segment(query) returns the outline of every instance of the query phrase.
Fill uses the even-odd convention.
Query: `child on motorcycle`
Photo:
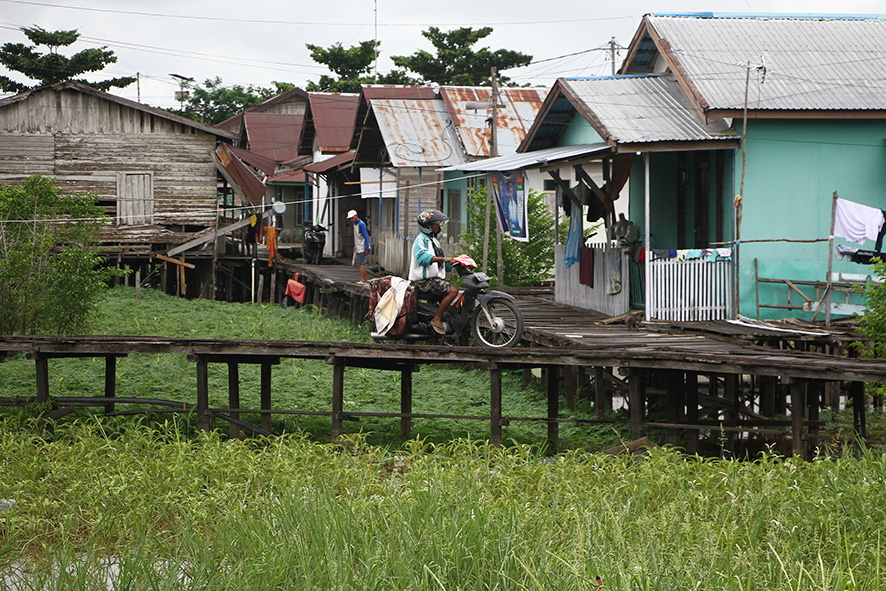
[[[442,298],[439,308],[431,323],[434,331],[439,334],[446,334],[442,319],[443,314],[458,294],[458,288],[445,280],[446,272],[451,269],[453,258],[445,257],[437,238],[442,228],[442,224],[448,221],[448,216],[437,210],[427,210],[420,213],[417,220],[420,232],[416,238],[412,252],[409,279],[419,292],[433,295]]]

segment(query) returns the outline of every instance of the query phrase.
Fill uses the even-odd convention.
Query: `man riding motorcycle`
[[[445,256],[437,238],[444,224],[450,219],[443,213],[437,210],[425,210],[418,215],[417,220],[420,232],[417,237],[414,244],[408,278],[419,292],[443,298],[431,324],[435,332],[442,335],[446,332],[442,319],[443,314],[458,295],[458,288],[445,280],[446,272],[450,270],[453,259]]]

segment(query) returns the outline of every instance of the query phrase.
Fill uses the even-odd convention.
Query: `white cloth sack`
[[[374,316],[376,327],[376,332],[382,335],[386,334],[393,326],[402,307],[406,291],[410,284],[410,281],[397,277],[391,277],[391,286],[381,297],[378,302],[374,311]]]

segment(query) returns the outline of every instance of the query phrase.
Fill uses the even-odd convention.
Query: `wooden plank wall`
[[[0,108],[0,182],[16,182],[32,174],[55,176],[66,192],[96,192],[111,210],[117,199],[117,172],[154,172],[154,224],[210,226],[214,222],[216,211],[216,170],[210,155],[216,144],[216,137],[191,127],[90,95],[70,90],[60,91],[47,90],[33,94],[28,99]],[[113,233],[125,233],[125,228],[108,228]]]
[[[621,248],[621,292],[610,296],[608,286],[609,268],[606,248],[593,248],[595,257],[594,264],[594,287],[592,288],[579,282],[579,264],[575,263],[567,269],[565,265],[565,245],[555,245],[555,302],[583,309],[593,310],[611,316],[619,315],[628,311],[630,305],[629,290],[630,273],[629,258]]]

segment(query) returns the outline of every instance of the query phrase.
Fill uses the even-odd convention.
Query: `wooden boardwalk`
[[[819,440],[832,435],[820,434],[819,410],[823,404],[839,404],[842,396],[854,410],[856,435],[865,437],[865,382],[886,382],[886,360],[863,360],[796,349],[756,345],[754,341],[805,342],[820,347],[835,347],[847,337],[803,327],[795,329],[730,324],[690,325],[643,323],[635,331],[622,324],[608,324],[605,317],[552,302],[535,291],[517,295],[527,325],[524,347],[503,350],[453,346],[277,341],[207,340],[116,336],[0,337],[0,352],[22,351],[35,361],[36,395],[33,400],[17,401],[0,398],[0,404],[55,402],[56,408],[48,416],[58,418],[80,406],[102,406],[111,414],[115,404],[127,402],[196,413],[199,428],[208,429],[212,417],[230,422],[232,437],[242,428],[266,435],[270,430],[272,414],[319,414],[331,417],[333,440],[342,434],[342,421],[349,417],[382,416],[400,419],[402,436],[410,437],[412,418],[432,416],[412,413],[412,374],[423,364],[453,363],[490,372],[490,406],[488,415],[446,417],[489,421],[491,443],[501,444],[502,426],[513,420],[546,421],[549,440],[557,440],[561,397],[570,408],[584,385],[599,419],[575,422],[611,422],[614,396],[627,403],[632,438],[639,439],[651,429],[664,433],[664,442],[682,446],[691,453],[698,452],[701,433],[725,434],[727,448],[749,433],[758,437],[787,436],[795,454],[805,457]],[[122,356],[141,354],[186,354],[195,365],[197,404],[179,401],[116,398],[116,361]],[[331,410],[294,410],[272,406],[271,372],[282,358],[323,359],[334,367]],[[279,265],[285,274],[297,272],[309,287],[311,301],[332,313],[347,316],[357,323],[365,320],[368,285],[359,283],[359,269],[344,265],[305,265],[288,262]],[[369,413],[343,410],[345,369],[353,367],[400,371],[402,388],[399,412]],[[100,398],[51,398],[49,360],[60,357],[100,357],[105,359],[105,396]],[[501,372],[518,368],[541,368],[548,402],[546,417],[503,417],[501,411]],[[241,409],[239,402],[239,364],[261,365],[261,408]],[[208,408],[209,364],[228,367],[228,408]],[[261,415],[260,425],[247,424],[238,417],[245,412]]]

